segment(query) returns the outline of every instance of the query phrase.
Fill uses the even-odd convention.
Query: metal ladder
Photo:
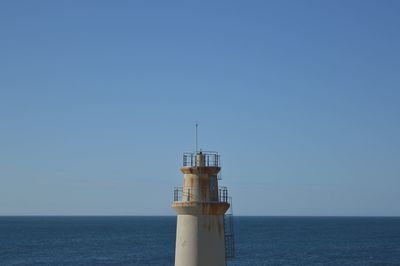
[[[225,246],[225,257],[228,258],[234,258],[235,256],[235,250],[234,233],[234,229],[233,224],[234,226],[233,215],[232,198],[230,197],[228,198],[228,202],[230,205],[230,207],[227,212],[224,216],[224,226]]]

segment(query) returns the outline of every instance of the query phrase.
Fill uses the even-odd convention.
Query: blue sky
[[[173,198],[173,188],[182,184],[181,166],[182,152],[194,150],[194,124],[199,121],[199,142],[202,149],[219,151],[222,156],[222,185],[227,185],[232,195],[235,215],[400,215],[400,31],[399,1],[381,1],[0,1],[0,215],[60,215],[83,214],[174,215],[170,205]]]

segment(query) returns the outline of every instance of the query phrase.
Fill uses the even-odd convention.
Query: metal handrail
[[[226,187],[219,187],[217,191],[216,197],[212,197],[213,192],[211,191],[209,187],[175,187],[174,190],[174,202],[179,202],[184,200],[182,199],[187,199],[184,201],[189,201],[202,202],[203,200],[198,198],[196,194],[200,193],[201,194],[205,193],[209,194],[210,198],[211,199],[207,201],[209,202],[224,202],[229,203],[228,191]],[[194,193],[195,190],[198,193]]]
[[[201,154],[204,158],[203,165],[201,166],[210,167],[219,167],[220,165],[220,156],[217,152],[211,151],[203,151],[199,152],[185,152],[183,155],[183,166],[186,167],[192,167],[199,166],[199,163],[197,159],[197,155]]]

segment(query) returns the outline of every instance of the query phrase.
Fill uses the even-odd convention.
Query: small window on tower
[[[210,177],[210,190],[212,191],[216,190],[216,182],[217,176],[214,176],[214,175]]]

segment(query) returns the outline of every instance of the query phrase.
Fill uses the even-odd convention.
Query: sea
[[[176,217],[172,216],[157,217],[119,216],[58,216],[4,217],[0,218],[0,265],[120,265],[173,265],[174,261]],[[379,217],[241,217],[234,217],[236,257],[228,260],[228,265],[392,265],[400,265],[400,218]]]

